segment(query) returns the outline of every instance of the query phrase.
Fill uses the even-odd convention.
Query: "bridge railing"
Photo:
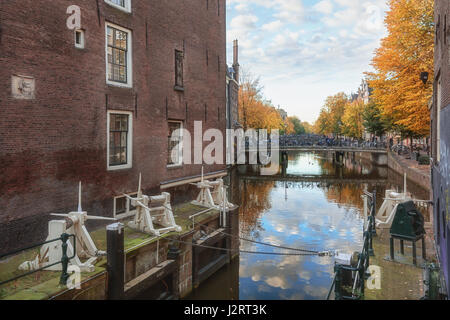
[[[71,259],[75,258],[76,254],[76,240],[75,235],[71,234],[66,234],[64,233],[58,238],[42,242],[4,254],[0,255],[0,260],[4,258],[18,254],[18,253],[42,246],[42,245],[49,244],[55,242],[62,241],[61,249],[62,247],[62,256],[61,260],[51,264],[46,265],[37,269],[21,274],[5,280],[0,281],[0,286],[1,286],[27,276],[46,269],[55,265],[62,264],[62,273],[60,279],[60,284],[63,285],[67,284],[67,280],[69,279],[68,269],[68,265]],[[67,255],[68,244],[69,238],[72,238],[73,248],[73,254],[70,258]]]
[[[331,287],[327,296],[327,300],[329,299],[334,287],[335,300],[360,300],[364,298],[365,286],[365,282],[368,276],[368,269],[370,265],[370,256],[374,256],[373,245],[373,236],[376,235],[375,219],[376,205],[376,190],[372,194],[365,192],[363,196],[369,201],[367,203],[370,209],[371,213],[368,219],[367,227],[364,232],[364,238],[362,251],[356,256],[358,257],[356,265],[335,264],[334,270],[335,274]],[[351,287],[348,287],[349,281],[344,278],[350,274],[351,274],[352,280]]]
[[[342,141],[313,141],[315,142],[288,139],[281,137],[280,142],[280,147],[307,147],[322,148],[326,149],[327,148],[333,148],[337,147],[341,148],[362,149],[375,149],[379,150],[381,149],[386,150],[388,145],[384,142],[364,142]]]

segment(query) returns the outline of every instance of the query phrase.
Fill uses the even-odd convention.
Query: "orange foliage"
[[[239,183],[239,187],[242,197],[239,211],[239,215],[241,230],[244,235],[248,235],[260,226],[260,218],[263,213],[271,208],[270,194],[276,183],[262,183],[255,181],[241,180]]]
[[[409,132],[414,135],[428,135],[430,119],[428,107],[428,102],[432,94],[432,80],[425,85],[420,79],[421,72],[429,72],[429,79],[433,79],[434,33],[434,0],[389,0],[390,9],[387,13],[385,21],[389,35],[381,41],[381,47],[377,49],[372,62],[375,72],[367,74],[369,78],[369,85],[374,89],[373,96],[376,103],[382,108],[383,116],[391,120],[394,127],[400,131]]]
[[[254,79],[250,73],[243,73],[239,93],[239,117],[242,121],[244,130],[251,129],[267,129],[269,132],[273,129],[283,130],[285,126],[284,122],[276,108],[262,98],[261,93],[262,89],[259,84],[259,79]]]

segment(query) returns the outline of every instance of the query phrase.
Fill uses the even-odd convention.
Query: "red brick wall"
[[[8,229],[8,224],[18,219],[45,215],[51,212],[64,212],[76,209],[78,180],[83,182],[83,208],[91,214],[112,216],[113,196],[137,190],[138,174],[142,172],[144,190],[158,190],[160,182],[200,174],[200,166],[184,166],[178,169],[167,169],[167,118],[185,121],[185,127],[193,131],[193,121],[203,121],[204,130],[211,128],[225,129],[225,79],[226,69],[225,0],[220,0],[220,11],[217,1],[210,1],[208,10],[205,1],[160,0],[154,1],[132,1],[132,13],[128,14],[110,6],[102,0],[61,0],[47,1],[18,0],[0,2],[0,225],[3,236]],[[133,88],[127,89],[108,86],[105,79],[105,20],[132,30]],[[127,110],[133,112],[133,169],[112,172],[107,170],[107,110]],[[66,8],[71,5],[81,6],[81,24],[85,31],[86,49],[75,49],[73,32],[66,27]],[[11,76],[15,74],[30,76],[36,79],[36,94],[33,100],[14,100],[11,91]],[[184,50],[184,93],[174,91],[174,49]],[[223,165],[205,166],[205,173],[225,169]],[[207,119],[205,123],[205,103],[207,107]],[[46,228],[39,233],[45,234]]]

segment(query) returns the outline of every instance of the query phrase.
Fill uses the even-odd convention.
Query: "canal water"
[[[272,177],[262,177],[258,175],[257,168],[241,167],[235,172],[237,182],[232,185],[232,201],[240,204],[240,236],[247,239],[284,246],[322,251],[337,250],[344,253],[351,253],[361,250],[362,244],[364,223],[361,194],[366,190],[371,191],[376,190],[380,200],[387,188],[403,191],[403,178],[383,167],[375,166],[349,155],[345,160],[343,166],[334,163],[331,153],[314,153],[290,152],[288,156],[288,165],[282,173]],[[325,299],[332,283],[334,258],[313,256],[282,256],[241,253],[240,257],[211,277],[191,294],[187,299],[217,299],[232,300],[275,299],[316,300]],[[241,250],[263,252],[289,252],[282,250],[241,240]],[[411,186],[407,188],[416,198],[428,199],[427,191]]]

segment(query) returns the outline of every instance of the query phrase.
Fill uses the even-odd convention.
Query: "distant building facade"
[[[137,192],[138,177],[141,172],[144,192],[154,194],[167,189],[174,193],[174,201],[181,201],[187,193],[176,188],[186,188],[186,182],[199,178],[202,165],[183,165],[181,149],[171,158],[173,148],[172,133],[181,128],[194,132],[194,121],[201,121],[204,132],[211,127],[225,132],[227,115],[226,88],[226,1],[168,1],[108,0],[40,1],[18,0],[1,2],[0,7],[0,142],[0,233],[2,237],[1,251],[40,240],[46,236],[49,213],[76,210],[78,181],[83,183],[82,208],[94,215],[117,217],[128,212],[130,205],[123,195]],[[210,178],[225,174],[226,165],[206,165],[204,171]],[[75,23],[78,7],[81,24],[69,30],[70,23]]]
[[[432,160],[432,181],[433,191],[434,213],[433,219],[434,225],[434,233],[442,272],[444,276],[447,286],[447,295],[450,295],[449,279],[450,269],[450,231],[449,227],[450,213],[450,103],[450,24],[448,20],[450,16],[450,6],[448,0],[436,0],[435,5],[435,21],[436,27],[435,50],[435,71],[433,100],[431,106],[431,132],[432,148],[431,152]]]
[[[366,105],[369,104],[371,97],[373,89],[369,87],[369,85],[366,79],[363,79],[361,84],[357,91],[357,93],[351,93],[350,98],[351,102],[358,101],[360,101]],[[373,136],[364,129],[363,136],[362,138],[365,140],[370,140]]]
[[[356,94],[351,94],[351,101],[357,101],[357,100],[361,101],[365,104],[368,104],[370,101],[370,96],[372,95],[372,91],[373,89],[369,87],[367,80],[363,79],[361,84]]]
[[[279,107],[278,108],[277,110],[280,115],[280,116],[284,122],[285,121],[286,121],[288,117],[288,113],[283,109]]]
[[[373,89],[369,87],[367,80],[363,79],[361,84],[359,88],[358,89],[357,93],[352,93],[350,98],[352,102],[358,100],[363,102],[364,104],[368,104],[370,101],[370,96],[372,95],[372,91]]]

